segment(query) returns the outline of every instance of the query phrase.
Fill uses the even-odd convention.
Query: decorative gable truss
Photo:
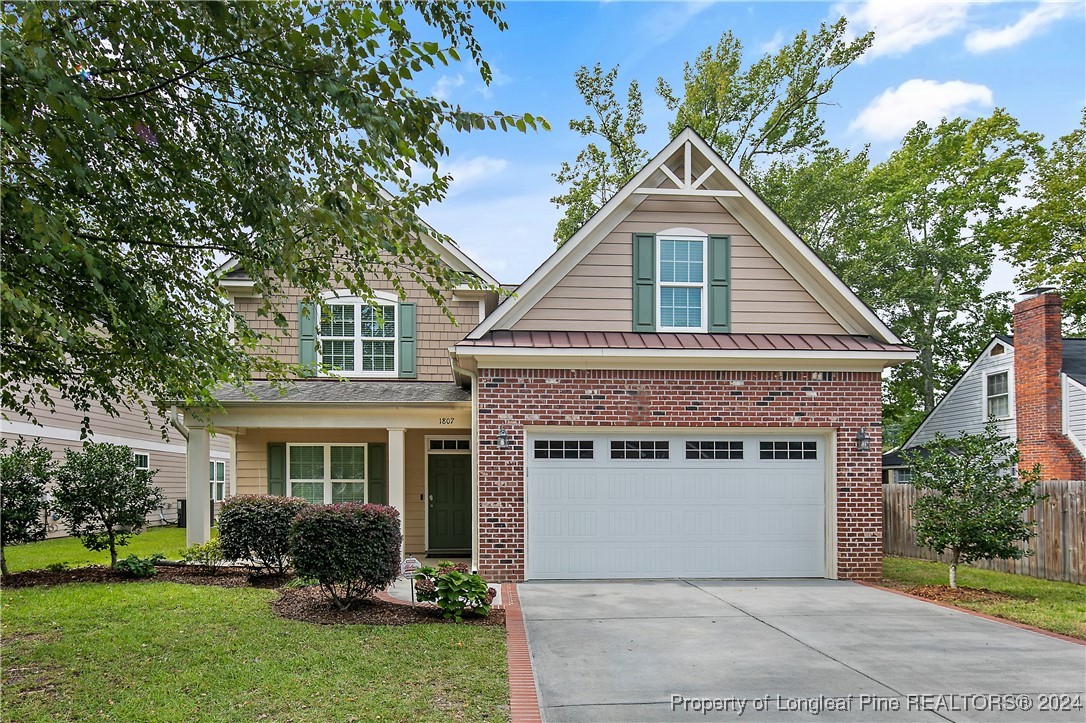
[[[886,344],[900,344],[896,336],[752,190],[702,138],[689,128],[680,133],[518,288],[517,297],[505,302],[467,337],[478,340],[494,330],[514,330],[536,306],[569,306],[564,300],[578,293],[574,287],[546,298],[569,275],[596,273],[602,249],[618,235],[632,246],[632,264],[625,281],[611,280],[612,285],[626,284],[629,292],[616,288],[614,304],[632,305],[625,313],[633,316],[623,330],[640,332],[683,331],[717,333],[748,332],[732,323],[733,304],[752,302],[733,299],[735,293],[732,263],[739,251],[729,234],[707,233],[662,222],[654,233],[641,233],[636,211],[655,209],[641,216],[657,220],[667,215],[660,211],[668,202],[705,216],[713,208],[743,233],[743,238],[774,265],[781,280],[761,286],[761,294],[802,297],[820,318],[816,323],[822,332],[870,337]],[[660,286],[670,284],[659,276],[661,261],[659,239],[692,237],[691,232],[704,240],[704,274],[697,280],[705,286],[704,295],[697,296],[704,307],[684,310],[702,323],[685,322],[680,324],[659,317],[668,307],[660,297]],[[767,308],[779,303],[771,298],[764,301]],[[541,329],[534,320],[524,329]],[[580,288],[592,288],[582,279]],[[588,270],[576,271],[583,262]],[[633,232],[621,236],[627,227]]]

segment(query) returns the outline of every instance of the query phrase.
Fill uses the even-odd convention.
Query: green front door
[[[428,460],[429,509],[428,514],[428,551],[471,551],[471,457],[466,454],[430,454]]]

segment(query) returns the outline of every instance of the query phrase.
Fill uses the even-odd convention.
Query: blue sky
[[[654,90],[658,76],[680,86],[683,66],[730,29],[743,43],[748,62],[792,39],[796,33],[845,14],[857,33],[875,29],[876,43],[863,60],[840,75],[824,117],[831,143],[855,150],[869,143],[876,160],[883,159],[917,120],[937,121],[944,116],[978,117],[1003,106],[1028,129],[1043,133],[1050,140],[1075,128],[1086,100],[1086,22],[1083,2],[914,2],[910,0],[873,0],[851,3],[795,2],[510,2],[503,16],[510,26],[505,32],[478,25],[484,52],[495,71],[495,83],[486,88],[472,66],[451,67],[422,79],[420,88],[475,110],[542,115],[552,123],[552,132],[451,134],[451,154],[443,169],[455,177],[448,199],[423,214],[431,224],[456,239],[462,248],[504,283],[519,283],[553,250],[552,233],[560,212],[548,200],[560,190],[552,176],[563,160],[572,160],[585,141],[567,127],[570,118],[584,116],[584,105],[573,84],[573,72],[582,65],[620,66],[620,89],[634,78],[642,85],[648,131],[643,143],[651,154],[668,142],[667,124],[671,116]],[[988,285],[991,289],[1013,290],[1013,270],[1001,264]]]

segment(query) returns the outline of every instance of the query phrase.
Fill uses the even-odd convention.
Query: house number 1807
[[[455,422],[455,418],[451,417],[440,417],[439,420],[439,424],[444,426],[453,425]]]

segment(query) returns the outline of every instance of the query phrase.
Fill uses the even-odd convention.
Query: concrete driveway
[[[857,584],[840,581],[672,581],[534,582],[518,586],[543,714],[547,721],[802,720],[925,720],[1086,721],[1086,647]]]

